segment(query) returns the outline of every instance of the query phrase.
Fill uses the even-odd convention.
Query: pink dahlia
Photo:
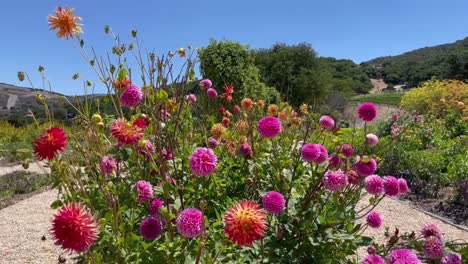
[[[263,207],[269,212],[273,214],[278,214],[282,212],[284,210],[285,206],[285,200],[282,194],[278,192],[274,191],[271,191],[266,193],[263,197],[262,201],[263,203]]]
[[[135,185],[138,193],[137,201],[140,203],[147,202],[152,199],[153,191],[151,184],[148,182],[143,180],[139,180]]]
[[[109,174],[113,173],[116,169],[117,168],[115,159],[110,155],[105,155],[101,160],[100,166],[101,172],[105,174]]]
[[[401,192],[398,194],[405,194],[411,191],[409,189],[408,187],[407,182],[405,179],[401,178],[398,179],[399,188],[399,192]]]
[[[328,156],[328,152],[326,148],[322,145],[320,144],[304,144],[301,149],[301,154],[303,159],[309,162],[315,162],[319,164],[324,162],[326,161]]]
[[[363,264],[385,264],[385,259],[378,255],[369,255],[364,259]]]
[[[441,260],[441,264],[462,264],[462,260],[461,257],[456,254],[451,253],[446,256]]]
[[[209,148],[214,149],[219,145],[219,143],[216,138],[212,137],[210,139],[209,137],[208,143],[209,144],[207,144]]]
[[[157,198],[155,198],[151,203],[149,209],[150,214],[153,216],[157,215],[160,209],[163,207],[164,203],[161,199]]]
[[[325,174],[323,180],[324,185],[326,189],[335,192],[339,191],[346,187],[347,181],[347,176],[340,170],[335,171],[335,172],[328,170]]]
[[[211,88],[212,87],[212,83],[211,80],[207,79],[202,79],[204,80],[201,80],[199,85],[201,85],[199,86],[205,89]]]
[[[350,170],[346,172],[346,174],[348,178],[348,182],[351,184],[357,184],[359,182],[360,178],[360,177],[357,173],[357,172],[353,170]]]
[[[59,210],[52,221],[52,226],[51,231],[56,243],[61,245],[63,249],[78,252],[82,252],[88,250],[97,240],[99,230],[98,225],[91,214],[85,210],[81,204],[71,203],[59,209]]]
[[[197,99],[197,98],[195,94],[190,94],[186,96],[186,100],[190,102],[190,103],[194,105],[195,103],[196,105]]]
[[[137,142],[143,138],[143,129],[139,127],[133,126],[127,123],[124,118],[119,118],[112,123],[110,128],[111,132],[112,135],[117,139],[119,143],[124,144],[133,144]]]
[[[400,192],[399,188],[399,184],[398,179],[392,176],[386,176],[383,178],[383,182],[384,190],[385,194],[389,196],[397,196]]]
[[[373,228],[379,228],[382,224],[382,220],[380,214],[374,211],[367,215],[366,221],[369,226]]]
[[[233,109],[234,113],[236,114],[240,114],[241,113],[241,109],[239,105],[235,105]]]
[[[362,104],[361,104],[358,109],[358,114],[359,118],[363,120],[363,121],[370,122],[374,120],[377,116],[377,109],[375,105],[371,103],[367,102]]]
[[[122,105],[127,106],[125,107],[133,108],[139,105],[143,99],[143,92],[138,87],[134,85],[130,85],[129,87],[125,89],[120,98],[121,100]]]
[[[333,118],[327,115],[323,115],[319,120],[319,121],[321,128],[326,129],[331,129],[335,126],[335,122]]]
[[[189,208],[182,211],[179,215],[176,220],[176,227],[179,233],[183,236],[187,238],[193,238],[201,234],[203,230],[203,215],[201,211],[193,208]]]
[[[140,233],[144,239],[149,240],[153,240],[157,238],[162,232],[162,228],[160,220],[157,217],[151,216],[143,220],[140,225]]]
[[[343,144],[340,148],[340,150],[344,157],[348,157],[352,156],[352,155],[354,151],[352,145],[348,144]]]
[[[139,117],[133,121],[132,125],[139,128],[144,129],[149,125],[149,121],[147,117],[139,116],[141,117]]]
[[[366,163],[366,161],[362,159],[355,164],[355,169],[357,173],[361,176],[367,176],[372,174],[376,171],[377,167],[377,165],[376,161],[372,158],[370,158]]]
[[[138,144],[137,148],[137,152],[142,155],[147,159],[151,159],[153,155],[156,151],[154,145],[148,140],[141,140]]]
[[[442,238],[442,233],[439,227],[435,224],[425,224],[421,230],[421,235],[426,238],[430,237],[431,236],[435,236],[441,238]]]
[[[282,129],[281,121],[278,118],[270,116],[266,116],[259,120],[258,125],[257,127],[259,132],[263,137],[270,138],[277,136],[281,131]]]
[[[398,249],[391,251],[388,257],[389,264],[421,264],[421,262],[413,251],[409,249]]]
[[[260,206],[254,202],[249,200],[242,200],[241,202],[231,207],[224,216],[224,231],[232,241],[236,242],[239,246],[250,245],[255,241],[263,238],[266,234],[266,230],[268,226],[266,214],[264,209],[260,209]]]
[[[366,141],[367,145],[373,147],[377,145],[379,141],[378,137],[377,136],[377,135],[370,133],[366,135]]]
[[[443,254],[443,248],[444,250],[443,244],[440,238],[436,236],[431,236],[427,238],[426,238],[425,242],[423,246],[423,252],[426,257],[430,259],[438,259],[442,258]]]
[[[367,177],[366,176],[364,186],[366,190],[369,194],[376,195],[378,195],[382,193],[384,189],[383,183],[383,179],[380,176],[376,175],[371,175]]]
[[[341,163],[342,162],[340,157],[338,155],[334,155],[330,157],[328,161],[329,163],[329,167],[332,169],[336,169],[340,167]]]
[[[215,172],[217,164],[217,157],[211,149],[207,148],[201,148],[199,147],[194,150],[190,159],[190,166],[192,171],[195,175],[200,177],[209,175]]]
[[[251,155],[252,149],[250,145],[246,143],[242,144],[241,144],[239,148],[240,154],[245,157],[246,157],[250,155]]]
[[[164,148],[162,149],[160,154],[162,159],[165,161],[173,160],[173,152],[170,150],[166,148]]]
[[[216,98],[218,94],[216,90],[213,88],[209,88],[207,91],[207,96],[210,98]]]
[[[56,157],[57,152],[64,152],[64,148],[66,147],[67,143],[67,136],[63,129],[56,127],[54,127],[49,129],[45,132],[35,139],[34,144],[35,144],[34,148],[34,152],[39,159],[42,160],[46,159],[51,160]]]

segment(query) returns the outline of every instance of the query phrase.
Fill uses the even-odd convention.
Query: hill
[[[418,49],[395,56],[379,57],[366,62],[362,63],[363,66],[368,66],[368,75],[372,78],[378,79],[382,78],[387,83],[392,85],[405,84],[409,87],[413,87],[424,81],[434,78],[441,79],[453,79],[464,80],[468,79],[468,37],[452,43]]]

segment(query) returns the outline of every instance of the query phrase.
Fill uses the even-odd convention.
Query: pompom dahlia
[[[251,100],[253,99],[247,98],[243,98],[245,99],[242,99],[241,103],[241,107],[246,110],[249,110],[253,108],[254,104],[255,103]]]
[[[214,149],[219,145],[219,143],[216,138],[212,137],[210,139],[209,137],[208,143],[209,144],[207,144],[209,148]]]
[[[63,207],[54,215],[54,219],[52,221],[52,227],[51,231],[56,243],[60,244],[63,249],[78,252],[82,252],[87,250],[96,242],[98,235],[98,225],[91,214],[85,210],[83,206],[74,202]]]
[[[335,169],[339,168],[339,165],[340,167],[342,160],[341,162],[341,158],[337,155],[334,155],[330,157],[328,161],[329,162],[329,166],[331,169]]]
[[[304,144],[301,149],[301,154],[303,159],[309,162],[315,162],[319,164],[324,162],[327,160],[328,156],[328,152],[326,148],[323,145],[319,144]]]
[[[76,22],[81,20],[81,17],[74,16],[74,8],[69,8],[67,7],[63,8],[58,6],[55,12],[55,16],[51,15],[48,15],[48,23],[51,31],[58,29],[57,33],[57,37],[61,38],[65,37],[67,40],[69,37],[73,38],[73,36],[77,35],[82,32],[81,24]]]
[[[56,127],[54,127],[49,129],[45,132],[35,139],[35,144],[34,151],[37,157],[42,160],[46,159],[51,160],[56,157],[57,152],[63,152],[67,144],[67,136],[63,129]]]
[[[200,87],[207,89],[212,87],[212,83],[211,80],[207,79],[203,79],[202,81],[201,79],[199,86],[200,84]]]
[[[353,170],[348,170],[346,174],[348,178],[348,182],[351,184],[357,184],[359,182],[360,178],[360,177],[357,173],[357,172]]]
[[[335,126],[335,122],[333,118],[327,115],[324,115],[319,119],[320,127],[324,129],[331,129]]]
[[[143,180],[139,180],[135,185],[138,193],[137,201],[140,203],[148,202],[148,201],[152,199],[153,194],[153,190],[151,184],[148,182]]]
[[[150,215],[154,216],[158,214],[159,210],[163,207],[164,203],[161,199],[157,198],[155,198],[151,203],[149,209]]]
[[[105,174],[109,174],[113,173],[116,169],[117,168],[115,159],[110,155],[105,155],[101,160],[100,166],[101,172]]]
[[[194,105],[195,103],[196,105],[197,99],[196,95],[191,93],[192,94],[190,94],[186,96],[186,100],[190,102],[190,103]]]
[[[385,259],[378,255],[369,255],[364,259],[363,264],[385,264]]]
[[[444,247],[442,242],[440,238],[436,236],[431,236],[427,238],[426,238],[425,242],[423,246],[423,252],[426,257],[430,259],[438,259],[442,258],[443,254]]]
[[[425,224],[421,230],[421,235],[426,238],[430,237],[431,236],[436,236],[440,238],[442,238],[442,233],[439,227],[435,224]]]
[[[266,214],[264,209],[260,209],[260,206],[254,202],[249,200],[243,200],[229,209],[224,217],[224,231],[232,241],[236,242],[239,246],[250,245],[256,240],[263,238],[265,236],[267,227]]]
[[[234,113],[236,114],[240,114],[241,113],[241,109],[239,105],[235,105],[233,109]]]
[[[258,125],[257,127],[259,132],[263,137],[267,138],[271,138],[276,136],[281,132],[282,128],[281,122],[278,118],[270,116],[266,116],[259,120]]]
[[[210,98],[214,98],[213,99],[217,97],[218,93],[217,93],[216,89],[212,88],[208,88],[207,92],[207,96]]]
[[[389,264],[421,264],[421,262],[413,251],[409,249],[398,249],[391,251],[388,257]]]
[[[243,143],[245,144],[241,144],[239,148],[239,151],[242,156],[247,157],[247,156],[251,155],[252,150],[251,146],[247,143]]]
[[[203,215],[201,211],[197,209],[193,208],[189,208],[182,211],[179,215],[176,220],[176,227],[179,233],[183,236],[187,238],[193,238],[200,235],[203,230]]]
[[[363,120],[363,121],[370,122],[374,120],[377,116],[377,109],[375,105],[371,103],[367,102],[362,104],[361,104],[358,109],[358,114],[359,118]]]
[[[379,228],[382,224],[382,220],[380,214],[374,211],[372,212],[370,212],[367,216],[366,221],[369,226],[373,228]]]
[[[384,189],[383,183],[384,184],[383,180],[380,176],[376,175],[371,175],[365,178],[364,186],[366,191],[370,194],[374,195],[378,195],[382,193]]]
[[[112,123],[111,126],[110,131],[111,129],[111,134],[122,144],[133,144],[137,142],[143,138],[143,133],[141,128],[134,126],[131,125],[126,122],[125,119],[119,118]]]
[[[328,170],[325,174],[323,179],[323,183],[326,189],[335,192],[339,191],[346,187],[347,183],[347,177],[341,170],[333,171]]]
[[[348,144],[343,144],[340,148],[340,150],[343,155],[343,156],[348,157],[352,156],[352,155],[354,151],[352,145]]]
[[[366,144],[369,146],[373,147],[377,145],[379,141],[378,136],[374,134],[370,133],[366,135]]]
[[[217,157],[211,149],[207,148],[201,148],[199,147],[194,150],[190,159],[190,166],[192,171],[195,175],[200,177],[209,175],[215,172],[217,164]]]
[[[462,264],[462,260],[460,256],[456,254],[451,253],[446,256],[441,260],[441,264]]]
[[[144,239],[149,240],[153,240],[157,238],[162,232],[162,228],[161,223],[158,217],[152,216],[150,216],[143,220],[140,225],[140,233]]]
[[[397,196],[400,192],[399,188],[399,184],[398,179],[392,176],[386,176],[383,178],[383,182],[384,190],[385,194],[389,196]]]
[[[125,107],[133,108],[139,105],[143,99],[144,96],[142,91],[141,90],[141,89],[134,85],[131,85],[125,89],[120,98],[121,100],[122,105],[127,106]]]
[[[363,160],[362,159],[355,164],[355,169],[357,173],[361,176],[368,176],[372,174],[376,171],[377,167],[377,165],[376,161],[372,158],[370,158],[367,162]]]
[[[264,195],[262,200],[263,206],[267,211],[273,214],[278,214],[282,212],[284,210],[285,206],[285,200],[282,194],[278,192],[274,191],[269,191],[271,192],[268,192]]]
[[[398,194],[405,194],[411,191],[409,189],[408,187],[407,182],[405,179],[401,178],[398,179],[399,188],[399,192],[401,192]]]

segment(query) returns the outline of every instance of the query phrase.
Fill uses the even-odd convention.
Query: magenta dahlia
[[[207,144],[209,148],[214,149],[219,145],[219,143],[216,138],[212,137],[208,139],[208,144]]]
[[[427,237],[423,246],[423,252],[426,257],[430,259],[438,259],[442,258],[443,254],[443,248],[444,250],[443,244],[440,238],[436,236],[429,236],[431,237]]]
[[[367,216],[366,221],[369,226],[373,228],[379,228],[382,224],[382,220],[380,214],[374,211],[372,212],[370,212]]]
[[[121,97],[120,97],[122,105],[127,106],[125,107],[133,108],[139,105],[143,99],[144,96],[142,91],[138,87],[134,85],[130,85],[121,95]]]
[[[340,148],[340,150],[344,157],[348,157],[352,156],[352,155],[354,151],[352,145],[348,144],[343,144]]]
[[[371,175],[365,178],[364,186],[366,191],[370,194],[374,195],[378,195],[382,193],[384,189],[383,183],[383,179],[380,176],[376,175]]]
[[[399,188],[399,184],[398,179],[392,176],[386,176],[383,178],[383,182],[384,190],[385,194],[389,196],[397,196],[400,192]]]
[[[252,149],[250,145],[246,143],[242,144],[241,144],[239,148],[239,151],[242,156],[247,157],[247,156],[251,155],[252,151]]]
[[[363,121],[370,122],[374,120],[377,116],[377,110],[376,106],[372,103],[367,102],[362,104],[361,104],[358,109],[358,114],[359,118],[363,120]]]
[[[195,103],[196,105],[197,99],[197,98],[195,94],[190,94],[186,96],[186,100],[190,102],[190,103],[194,105]]]
[[[341,170],[333,171],[328,170],[325,174],[323,179],[323,183],[326,189],[335,192],[339,191],[346,187],[347,181],[347,177]]]
[[[281,122],[278,118],[271,116],[266,116],[259,120],[257,127],[259,132],[263,137],[267,138],[271,138],[276,136],[281,132],[282,128]]]
[[[100,164],[100,168],[101,172],[105,174],[109,174],[113,173],[116,169],[117,168],[115,159],[110,155],[105,155],[101,160]]]
[[[155,198],[151,203],[149,209],[150,214],[153,216],[157,215],[160,209],[163,207],[164,203],[161,199],[157,198]]]
[[[330,168],[332,169],[336,169],[340,167],[341,163],[342,162],[340,157],[338,155],[334,155],[330,157],[328,161],[329,165]]]
[[[153,240],[157,237],[162,233],[162,228],[160,220],[156,217],[154,216],[150,216],[143,220],[140,225],[140,233],[144,239],[149,240]]]
[[[331,129],[335,126],[335,122],[333,118],[327,115],[323,115],[319,120],[319,121],[321,128],[326,129]]]
[[[213,99],[217,97],[218,93],[217,93],[216,89],[212,88],[209,88],[207,91],[207,95],[209,98],[213,98]]]
[[[367,176],[372,174],[376,171],[377,167],[377,165],[376,161],[372,158],[370,158],[366,163],[366,161],[362,159],[355,164],[355,169],[357,173],[361,176]]]
[[[140,203],[148,202],[148,201],[152,199],[153,194],[153,190],[151,184],[148,182],[143,180],[139,180],[135,185],[138,193],[137,201]]]
[[[451,253],[446,256],[441,260],[441,264],[462,264],[462,260],[460,256],[456,254]]]
[[[396,249],[392,251],[391,251],[388,257],[389,264],[421,264],[421,262],[413,251],[409,249]]]
[[[378,255],[368,255],[363,261],[362,263],[365,264],[385,264],[385,259]]]
[[[411,191],[409,189],[408,187],[407,182],[405,179],[401,178],[398,179],[399,188],[399,192],[401,192],[398,194],[405,194]]]
[[[182,211],[179,215],[176,220],[176,227],[179,233],[183,236],[187,238],[193,238],[201,234],[203,230],[203,215],[201,211],[193,208],[189,208]]]
[[[379,141],[378,136],[374,134],[370,133],[366,135],[366,141],[367,145],[373,147],[377,145]]]
[[[207,89],[212,87],[212,83],[211,80],[207,79],[203,79],[202,81],[201,79],[199,86],[200,84],[200,87]]]
[[[301,149],[301,154],[303,159],[309,162],[315,162],[319,164],[324,162],[326,161],[328,156],[328,152],[326,148],[322,145],[320,144],[304,144]]]
[[[154,145],[148,140],[141,140],[138,144],[136,150],[137,148],[137,152],[142,155],[147,159],[151,159],[153,155],[156,151]]]
[[[285,206],[285,200],[282,194],[278,192],[274,191],[269,191],[271,192],[268,192],[264,195],[262,200],[263,206],[267,211],[273,214],[278,214],[282,212],[284,210]]]
[[[439,227],[435,224],[425,224],[421,230],[421,235],[426,238],[432,236],[436,236],[440,238],[442,238],[442,232]]]
[[[199,147],[194,150],[190,159],[190,166],[194,174],[199,177],[206,176],[211,174],[215,172],[217,164],[217,157],[211,149],[207,148],[201,148]]]
[[[348,182],[351,184],[357,184],[359,182],[360,178],[360,177],[357,173],[357,172],[353,170],[350,170],[346,172],[346,174],[348,178]]]

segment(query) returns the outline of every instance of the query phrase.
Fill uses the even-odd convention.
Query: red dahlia
[[[266,216],[265,210],[260,208],[260,206],[254,202],[249,200],[242,200],[241,202],[230,208],[224,217],[224,222],[225,226],[224,229],[229,238],[235,242],[240,246],[251,245],[255,240],[259,240],[265,236],[267,227]]]
[[[56,127],[54,127],[49,129],[37,138],[35,140],[35,144],[34,151],[37,157],[42,160],[46,159],[50,160],[54,159],[58,151],[63,152],[64,148],[67,144],[67,136],[63,129]]]

